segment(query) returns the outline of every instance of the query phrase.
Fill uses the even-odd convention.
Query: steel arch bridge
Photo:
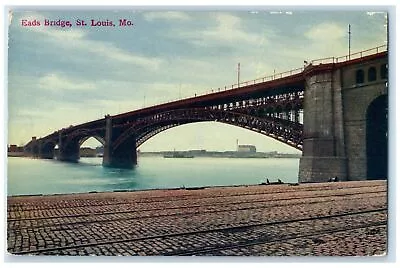
[[[43,158],[54,158],[54,146],[58,145],[60,153],[59,160],[77,161],[79,157],[79,146],[90,137],[95,138],[113,154],[123,150],[125,157],[130,154],[128,150],[132,151],[154,136],[170,128],[186,124],[200,122],[218,122],[240,127],[257,132],[280,141],[300,150],[302,149],[302,127],[301,120],[304,86],[302,74],[299,72],[287,77],[290,79],[282,78],[258,83],[254,80],[252,84],[245,86],[179,101],[164,104],[114,116],[105,116],[105,118],[80,125],[62,129],[40,139],[33,140],[25,146],[26,150]],[[107,120],[111,126],[107,130]]]
[[[219,122],[247,129],[272,138],[304,152],[303,158],[308,161],[307,155],[329,158],[332,154],[336,158],[346,150],[338,147],[347,134],[337,132],[333,127],[344,123],[342,117],[346,117],[344,91],[346,87],[353,88],[370,87],[375,90],[370,81],[359,83],[360,66],[377,65],[368,70],[380,68],[379,87],[384,86],[387,90],[387,79],[382,76],[384,72],[382,61],[387,63],[387,55],[386,46],[382,46],[341,58],[329,58],[312,61],[308,66],[282,73],[218,89],[211,93],[166,103],[112,116],[108,115],[101,119],[58,130],[42,138],[34,138],[24,147],[26,154],[42,158],[54,158],[55,147],[58,146],[59,153],[58,160],[67,161],[79,161],[79,148],[86,139],[93,137],[104,145],[103,165],[124,168],[132,168],[137,162],[136,148],[154,136],[168,129],[186,124],[200,122]],[[328,146],[325,141],[333,142]],[[316,166],[312,163],[307,165]]]

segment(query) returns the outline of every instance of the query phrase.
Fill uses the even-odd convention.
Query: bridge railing
[[[204,92],[195,96],[200,96],[222,91],[236,89],[245,86],[253,85],[258,83],[272,81],[272,80],[284,78],[293,75],[298,74],[304,71],[304,67],[294,69],[287,71],[255,79],[242,82],[230,85],[223,88],[211,89],[211,92]],[[387,50],[387,45],[382,45],[377,47],[366,50],[353,53],[352,54],[339,57],[330,57],[313,60],[310,63],[313,65],[337,63],[359,58],[379,53]]]
[[[242,87],[270,81],[287,77],[293,75],[298,74],[303,72],[304,68],[305,67],[301,67],[301,68],[292,69],[292,70],[263,77],[254,79],[252,80],[245,81],[227,86],[222,87],[224,88],[211,89],[211,92],[204,92],[195,96],[200,96],[218,92],[223,91],[235,89]]]
[[[271,81],[277,79],[284,78],[293,75],[301,73],[304,69],[303,67],[295,69],[294,69],[280,73],[275,74],[259,78],[252,80],[245,81],[238,84],[234,84],[230,87],[232,87],[232,89],[237,88],[244,86],[252,85],[263,82]]]
[[[284,78],[289,76],[302,73],[304,71],[304,67],[300,67],[302,68],[298,68],[283,72],[263,77],[258,78],[251,80],[241,82],[238,84],[233,84],[229,86],[220,87],[215,89],[216,88],[211,88],[210,91],[202,92],[193,96],[188,96],[177,98],[169,101],[171,102],[189,98],[201,96],[228,90],[236,89],[242,87],[256,84],[264,82],[272,81],[278,79]]]
[[[367,56],[368,56],[382,52],[387,51],[387,45],[382,45],[375,48],[370,49],[358,52],[348,55],[336,58],[336,63],[354,59],[361,58]]]
[[[382,52],[387,51],[387,45],[382,45],[377,47],[353,53],[352,54],[338,57],[333,57],[323,58],[310,61],[312,65],[324,64],[335,63],[346,62],[344,61],[352,60],[376,54]]]
[[[301,67],[287,71],[263,77],[234,84],[227,86],[216,88],[211,88],[210,91],[203,92],[190,96],[180,97],[176,99],[170,100],[170,102],[176,101],[188,98],[201,96],[210,94],[211,93],[216,93],[222,91],[231,90],[246,86],[253,85],[258,83],[270,81],[287,77],[293,75],[301,73],[304,71],[304,67]],[[377,47],[353,53],[352,54],[338,57],[330,57],[317,59],[313,60],[309,63],[313,65],[326,64],[345,62],[346,61],[364,57],[382,52],[387,51],[387,45],[382,45]]]

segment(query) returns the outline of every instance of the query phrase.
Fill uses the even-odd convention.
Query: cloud
[[[165,12],[162,11],[158,12],[148,12],[144,14],[144,16],[145,20],[149,21],[160,20],[170,20],[187,21],[191,19],[189,15],[185,13],[181,12],[173,11],[169,11]]]
[[[267,39],[263,35],[261,30],[257,33],[252,33],[245,29],[241,18],[233,15],[221,13],[216,13],[213,17],[216,23],[216,25],[208,28],[204,30],[194,31],[190,31],[182,32],[180,35],[182,38],[187,39],[191,42],[197,45],[206,46],[212,46],[216,44],[227,45],[232,46],[237,46],[239,42],[243,44],[249,45],[249,44],[258,46],[266,43]]]
[[[99,56],[107,57],[110,60],[118,61],[118,62],[130,64],[154,70],[158,69],[162,61],[161,59],[141,56],[133,54],[134,53],[129,53],[121,49],[116,47],[109,43],[87,40],[80,42],[79,46],[83,49],[87,50],[88,52],[93,53]]]
[[[346,36],[348,30],[347,25],[343,24],[341,25],[336,23],[330,22],[323,22],[308,29],[304,34],[308,43],[308,56],[307,60],[315,59],[323,57],[332,56],[338,56],[345,55],[347,50],[347,40]]]
[[[308,30],[305,34],[305,36],[313,41],[322,42],[326,43],[327,42],[337,40],[342,40],[346,35],[346,31],[347,29],[337,24],[329,22],[326,22],[315,26]]]
[[[32,31],[46,35],[51,38],[52,38],[57,41],[65,42],[79,40],[83,39],[86,35],[87,34],[83,31],[78,29],[74,29],[62,30],[64,29],[56,30],[55,28],[47,27],[48,28],[42,27],[30,27],[29,30]]]
[[[41,34],[47,37],[45,41],[55,43],[55,47],[61,47],[64,49],[70,50],[76,53],[80,52],[94,54],[94,56],[108,62],[113,61],[125,64],[130,64],[152,70],[157,70],[161,64],[163,60],[153,57],[147,57],[130,52],[117,47],[111,42],[92,40],[88,39],[87,33],[83,30],[74,28],[70,29],[68,27],[62,28],[47,27],[42,25],[38,27],[24,27],[20,25],[21,28],[25,31],[27,30]],[[42,22],[46,19],[43,15],[36,13],[29,13],[21,18],[31,21],[36,19]]]
[[[99,115],[99,117],[104,116],[102,115],[109,114],[114,115],[131,111],[143,108],[143,98],[137,99],[139,98],[127,98],[123,100],[121,99],[117,100],[109,99],[90,99],[85,101],[85,105],[90,108],[90,109],[95,116]],[[97,113],[93,113],[94,110]],[[81,123],[85,121],[81,121]]]
[[[365,13],[368,14],[366,15],[373,16],[377,14],[385,14],[385,17],[387,13],[385,12],[380,11],[378,12],[374,11],[370,11]]]
[[[88,82],[80,82],[75,79],[70,79],[64,76],[57,74],[51,73],[45,75],[39,79],[38,84],[39,88],[55,91],[73,91],[92,90],[96,88],[95,84]]]

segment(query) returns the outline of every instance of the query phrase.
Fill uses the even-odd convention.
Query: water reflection
[[[298,164],[299,159],[220,159],[206,158],[184,159],[172,159],[145,157],[140,159],[138,166],[132,170],[102,167],[102,158],[81,158],[78,163],[71,163],[48,160],[21,158],[8,158],[8,174],[7,195],[73,193],[83,192],[151,189],[189,187],[254,184],[259,184],[266,176],[272,180],[280,179],[284,182],[297,182]]]

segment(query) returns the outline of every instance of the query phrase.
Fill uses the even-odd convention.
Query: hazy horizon
[[[241,65],[240,82],[302,67],[304,61],[333,56],[342,56],[348,53],[348,25],[351,24],[351,51],[355,52],[386,44],[386,13],[361,11],[291,11],[289,6],[282,13],[270,9],[247,11],[126,11],[83,10],[79,11],[13,11],[9,28],[8,73],[8,144],[25,145],[33,136],[42,137],[64,127],[103,118],[105,114],[113,115],[211,91],[211,90],[237,83],[237,63]],[[215,122],[203,122],[184,125],[167,130],[150,139],[137,149],[144,151],[200,149],[226,151],[235,149],[237,139],[243,144],[254,144],[259,151],[277,151],[285,153],[299,153],[300,151],[273,139],[245,129]],[[22,20],[32,21],[59,20],[75,22],[79,19],[89,21],[113,21],[117,24],[120,18],[131,20],[135,25],[131,27],[78,27],[23,26]],[[95,146],[100,144],[92,138],[81,146]]]

